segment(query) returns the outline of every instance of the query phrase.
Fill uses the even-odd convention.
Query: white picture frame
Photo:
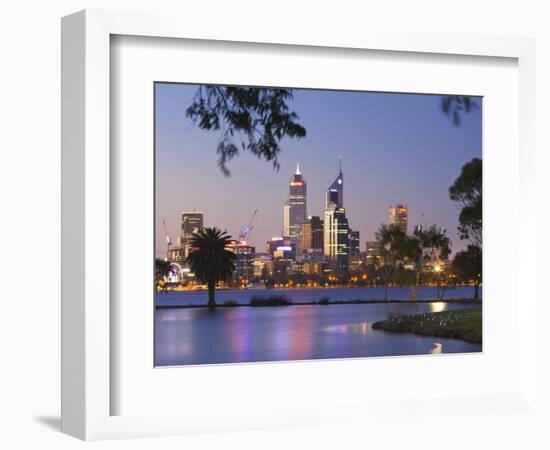
[[[391,402],[333,404],[329,411],[314,404],[306,404],[301,408],[278,407],[277,420],[271,420],[268,414],[249,412],[250,421],[223,420],[223,414],[231,414],[232,407],[212,419],[200,414],[112,414],[114,390],[121,388],[113,382],[111,367],[119,355],[112,347],[112,338],[116,333],[111,302],[113,288],[110,283],[111,239],[111,186],[117,174],[111,171],[110,148],[112,144],[110,113],[112,94],[110,88],[111,36],[141,36],[223,42],[296,45],[302,48],[325,48],[335,52],[351,49],[402,52],[423,55],[437,54],[508,58],[517,60],[519,88],[518,109],[519,156],[518,213],[522,218],[520,229],[535,228],[535,197],[532,193],[535,168],[535,43],[533,39],[428,33],[399,33],[380,30],[331,36],[289,30],[272,35],[253,29],[219,28],[215,31],[207,30],[198,22],[168,15],[88,10],[65,17],[62,23],[62,173],[62,431],[85,440],[266,428],[270,426],[288,426],[329,423],[335,420],[349,420],[381,414],[391,416]],[[488,414],[498,412],[505,405],[515,411],[522,412],[534,407],[536,395],[535,329],[521,311],[517,315],[518,343],[530,343],[519,351],[520,368],[514,390],[484,396],[480,393],[457,399],[431,398],[444,417],[446,408],[468,415],[468,405],[474,402]],[[524,243],[518,251],[518,257],[536,261],[536,244],[535,240]],[[536,296],[534,285],[524,304],[536,309]],[[525,280],[533,269],[519,266],[517,277]],[[278,370],[276,364],[257,366],[253,370],[265,372]],[[406,400],[405,395],[392,400]]]

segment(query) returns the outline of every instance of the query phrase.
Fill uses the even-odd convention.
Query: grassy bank
[[[468,305],[480,305],[482,300],[470,298],[451,298],[442,300],[432,299],[403,300],[403,299],[374,300],[368,299],[331,300],[329,297],[323,297],[319,300],[303,302],[293,302],[289,300],[284,296],[278,295],[270,296],[252,296],[250,303],[239,303],[234,300],[228,300],[221,304],[217,307],[233,307],[266,306],[292,306],[315,305],[346,305],[369,304],[417,304],[438,302],[445,303],[456,303]],[[167,305],[157,306],[158,309],[185,308],[197,308],[206,307],[206,304],[188,304],[184,305]]]
[[[414,315],[392,315],[386,320],[373,323],[372,328],[391,332],[408,333],[412,333],[429,336],[460,339],[469,342],[482,344],[482,311],[480,307]]]

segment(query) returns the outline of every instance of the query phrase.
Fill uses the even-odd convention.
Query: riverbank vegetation
[[[293,302],[281,295],[263,296],[252,296],[248,303],[240,303],[234,300],[228,300],[222,303],[219,307],[251,307],[274,306],[294,306],[317,305],[350,305],[373,304],[420,304],[437,302],[442,303],[455,303],[469,305],[481,305],[481,300],[472,298],[453,298],[444,300],[426,299],[407,300],[401,299],[391,299],[383,300],[363,299],[359,298],[343,300],[332,300],[328,297],[323,297],[318,300],[310,301]],[[203,308],[209,306],[206,304],[194,304],[163,305],[157,305],[156,308],[160,309],[183,308]]]
[[[255,307],[268,306],[286,306],[291,305],[291,302],[285,297],[281,295],[273,295],[271,296],[253,296],[250,301],[249,306]]]
[[[373,329],[399,333],[411,333],[429,336],[459,339],[469,342],[482,344],[482,311],[481,307],[472,308],[414,315],[391,314],[387,320],[376,322],[372,325]]]

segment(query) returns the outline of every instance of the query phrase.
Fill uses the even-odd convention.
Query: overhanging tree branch
[[[292,89],[224,86],[202,86],[197,91],[190,106],[186,110],[186,116],[204,130],[218,130],[223,129],[217,148],[218,158],[218,165],[226,177],[231,174],[226,165],[241,151],[247,151],[261,159],[272,162],[274,170],[279,169],[278,156],[281,150],[280,145],[281,140],[286,137],[299,139],[306,136],[306,129],[298,123],[299,116],[294,112],[289,110],[288,103],[293,97]]]

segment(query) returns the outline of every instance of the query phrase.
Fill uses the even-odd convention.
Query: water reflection
[[[435,313],[445,311],[447,308],[447,303],[443,302],[432,302],[434,303],[430,303],[430,312]]]
[[[190,309],[164,309],[156,311],[155,344],[155,365],[168,365],[201,364],[334,358],[428,354],[432,353],[479,352],[482,346],[461,341],[408,334],[388,333],[378,330],[372,330],[371,326],[374,321],[385,319],[391,313],[417,314],[437,310],[442,306],[453,309],[464,305],[429,303],[425,304],[376,304],[362,305],[300,306],[273,308],[221,308],[211,311],[206,308]]]
[[[307,359],[311,353],[313,324],[312,319],[311,308],[303,307],[296,307],[297,311],[290,314],[290,350],[289,359],[297,360],[302,359]],[[289,310],[293,308],[285,308]]]
[[[325,327],[324,331],[331,333],[352,333],[367,334],[369,329],[369,322],[362,322],[364,323],[338,325]]]
[[[431,354],[441,354],[443,348],[441,343],[437,342],[434,345],[433,350],[432,348]]]
[[[249,356],[251,333],[251,327],[245,325],[239,316],[236,309],[228,310],[224,322],[223,339],[229,344],[232,354],[238,355],[238,361],[246,361]]]

